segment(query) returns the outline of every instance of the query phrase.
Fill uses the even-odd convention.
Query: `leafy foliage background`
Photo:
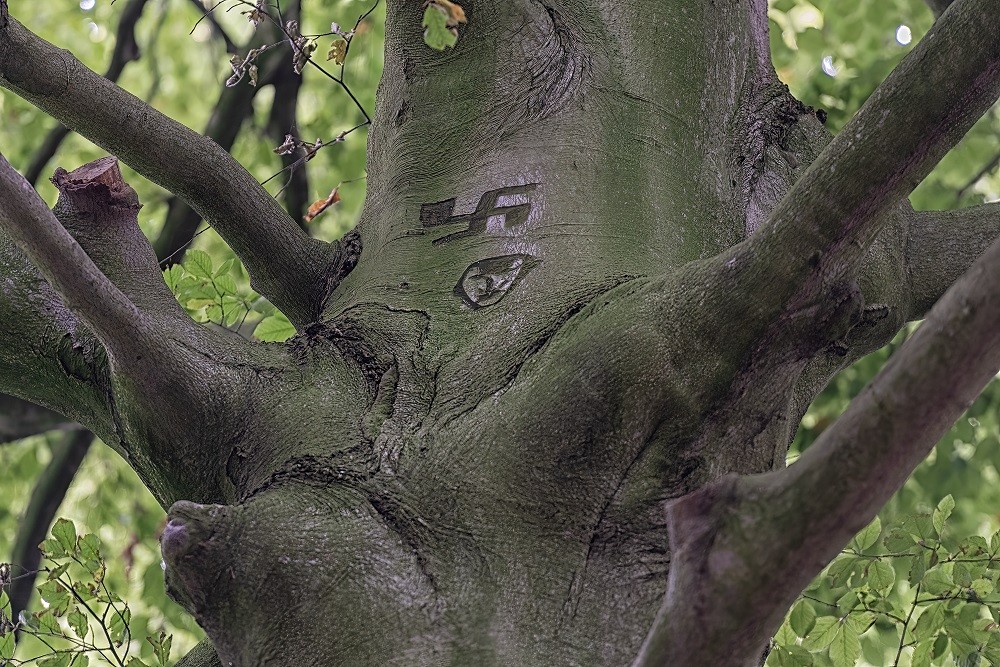
[[[1000,599],[992,590],[974,599],[913,606],[914,590],[936,566],[941,591],[968,591],[977,578],[997,584],[991,557],[1000,547],[990,539],[1000,526],[1000,421],[1000,391],[994,382],[881,513],[877,532],[871,526],[810,589],[777,636],[768,665],[855,665],[991,664],[996,633],[995,607],[981,600]],[[932,24],[934,19],[922,0],[771,0],[772,45],[779,74],[798,98],[829,113],[828,127],[836,133]],[[180,656],[202,636],[192,620],[165,597],[157,539],[165,514],[125,464],[108,447],[93,447],[60,512],[84,531],[99,534],[109,562],[108,586],[131,604],[133,623],[174,634],[174,656]],[[230,69],[222,41],[212,38],[207,22],[196,25],[198,9],[187,0],[151,0],[136,32],[144,56],[127,68],[119,84],[190,127],[203,128]],[[994,108],[913,194],[912,203],[918,209],[946,209],[1000,199],[1000,114]],[[44,38],[69,49],[89,67],[102,72],[109,59],[120,6],[107,0],[9,0],[11,12]],[[341,182],[342,201],[310,224],[316,237],[336,239],[356,223],[364,197],[365,134],[360,132],[322,151],[308,165],[312,199],[323,199]],[[47,437],[36,437],[0,448],[0,561],[8,554],[31,488],[50,456]],[[842,372],[809,409],[789,454],[791,462],[837,417],[898,346],[898,341]],[[308,69],[300,99],[300,137],[330,139],[359,122],[359,114],[349,99],[330,82]],[[0,145],[13,164],[24,167],[54,121],[11,94],[0,95]],[[384,12],[379,8],[352,45],[347,64],[351,88],[371,114],[381,66]],[[254,117],[233,148],[235,156],[262,182],[281,168],[264,128],[273,93],[269,87],[256,96]],[[203,297],[178,285],[207,256],[212,274],[234,257],[211,230],[197,238],[191,264],[167,277],[195,319],[210,320],[208,303],[191,303]],[[332,20],[349,26],[371,3],[358,0],[312,0],[306,3],[303,33],[326,33]],[[139,218],[145,232],[153,238],[165,217],[167,194],[124,167],[125,175],[145,204]],[[52,164],[71,169],[102,155],[102,151],[73,134]],[[970,581],[946,559],[984,545],[986,565]],[[237,43],[249,37],[250,25],[237,11],[216,13]],[[241,298],[254,298],[237,261],[226,269],[223,292],[233,283]],[[913,564],[934,550],[938,562],[921,573]],[[913,607],[906,636],[888,614],[907,614]],[[55,188],[46,182],[38,186],[43,197],[54,204]],[[906,545],[904,537],[929,526],[933,532]],[[267,339],[280,339],[290,334],[278,325]],[[900,44],[900,26],[908,27],[912,41]],[[152,659],[151,647],[136,647],[145,660]],[[27,656],[35,649],[27,639],[19,649]],[[276,194],[283,180],[278,177],[267,186]],[[939,531],[934,519],[950,507]],[[880,558],[910,550],[917,555]],[[877,610],[855,608],[859,600]]]

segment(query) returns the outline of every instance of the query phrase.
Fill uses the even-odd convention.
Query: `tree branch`
[[[636,665],[721,664],[755,665],[767,641],[798,594],[855,533],[867,524],[1000,368],[1000,303],[995,292],[1000,280],[1000,242],[996,242],[933,308],[925,322],[843,414],[797,462],[784,471],[740,478],[728,476],[668,506],[672,560],[668,593]],[[713,624],[701,622],[711,612]]]
[[[18,530],[11,558],[11,564],[17,568],[16,575],[21,575],[11,583],[8,592],[12,607],[12,618],[17,619],[20,611],[27,609],[33,591],[36,578],[32,573],[37,571],[41,560],[41,553],[38,546],[46,537],[57,512],[94,439],[93,433],[81,430],[65,436],[52,447],[52,458],[37,480],[27,507],[18,525]]]
[[[295,75],[291,67],[286,67],[277,71],[273,80],[274,96],[267,126],[268,134],[277,145],[282,143],[286,134],[297,134],[297,120],[298,98],[302,80],[300,76]],[[310,203],[307,164],[303,158],[306,154],[305,149],[300,146],[293,152],[281,155],[282,169],[289,170],[288,181],[283,189],[285,208],[291,217],[303,226],[303,218]]]
[[[76,424],[62,415],[32,403],[10,396],[0,394],[0,444],[17,440],[49,431],[74,429],[79,428]]]
[[[231,87],[223,85],[217,102],[203,134],[214,141],[225,151],[230,151],[247,118],[253,114],[253,100],[261,86],[253,86],[248,80]],[[176,263],[182,260],[184,250],[191,241],[201,221],[201,216],[181,198],[173,197],[168,202],[168,210],[163,228],[153,245],[157,255],[170,263]],[[291,51],[286,44],[269,50],[260,56],[257,62],[261,70],[261,85],[270,79],[277,78],[285,67],[292,76]],[[281,40],[281,32],[270,22],[266,22],[259,27],[250,41],[239,53],[244,59],[249,51]],[[294,4],[289,11],[294,12]],[[279,93],[275,90],[275,100]]]
[[[161,281],[156,261],[136,223],[135,193],[122,182],[113,158],[103,158],[70,173],[59,171],[55,180],[62,193],[57,210],[80,239],[76,241],[30,187],[6,162],[0,162],[0,229],[8,232],[62,297],[67,306],[85,322],[101,342],[110,361],[109,398],[114,404],[114,427],[125,456],[157,498],[166,505],[180,497],[225,500],[232,489],[226,478],[225,461],[230,452],[228,443],[216,436],[245,426],[246,388],[254,384],[252,346],[236,336],[199,327],[186,316]],[[144,307],[141,311],[127,294]]]
[[[134,336],[147,336],[153,332],[135,306],[99,269],[23,178],[4,158],[0,155],[0,228],[9,234],[52,286],[59,292],[68,306],[88,324],[105,346],[123,351],[134,347]]]
[[[178,662],[174,667],[222,667],[222,664],[210,640],[206,639],[201,642]]]
[[[0,272],[6,286],[0,292],[0,391],[45,407],[93,429],[110,445],[118,446],[118,439],[114,431],[107,396],[108,369],[105,352],[93,336],[14,245],[0,228]]]
[[[53,212],[58,221],[76,240],[102,273],[145,314],[173,318],[186,324],[190,321],[162,279],[157,259],[138,224],[137,214],[141,206],[134,190],[124,182],[115,157],[104,157],[70,172],[58,167],[52,180],[61,194]]]
[[[919,183],[947,151],[951,149],[1000,95],[1000,15],[989,0],[966,0],[947,13],[881,85],[847,126],[823,151],[772,212],[767,224],[752,238],[721,259],[731,274],[752,267],[740,275],[755,285],[769,285],[754,306],[766,320],[778,312],[803,313],[830,294],[832,287],[853,274],[875,236],[892,218],[886,214]]]
[[[227,53],[236,54],[239,52],[239,48],[213,14],[204,7],[200,0],[190,0],[190,3],[194,5],[200,13],[211,25],[213,34],[224,41]]]
[[[326,273],[337,255],[337,247],[309,238],[242,166],[214,142],[177,123],[91,71],[65,51],[50,45],[12,19],[0,33],[0,83],[115,155],[147,177],[185,199],[223,236],[246,266],[254,286],[299,325],[315,320],[328,289]]]
[[[930,7],[936,17],[940,17],[954,2],[954,0],[926,0],[927,5]]]
[[[1000,203],[991,203],[957,210],[943,211],[913,212],[910,218],[910,230],[906,254],[911,275],[912,300],[908,319],[920,319],[940,297],[1000,235]]]
[[[140,58],[141,53],[135,37],[135,27],[141,17],[148,0],[130,0],[121,13],[116,34],[115,45],[108,68],[104,75],[109,81],[116,82],[127,64]],[[49,132],[35,153],[24,174],[27,181],[34,186],[37,182],[49,161],[53,158],[62,142],[71,131],[62,124]]]

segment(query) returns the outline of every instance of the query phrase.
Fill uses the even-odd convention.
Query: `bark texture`
[[[223,665],[528,664],[757,664],[791,587],[755,598],[749,558],[716,574],[696,559],[713,544],[739,544],[740,499],[768,472],[797,495],[813,467],[777,474],[802,411],[838,369],[888,341],[907,319],[920,317],[1000,231],[1000,216],[993,206],[949,216],[913,213],[905,195],[998,97],[1000,21],[988,0],[958,3],[832,143],[817,114],[791,97],[770,67],[765,0],[671,3],[638,0],[469,0],[458,48],[440,54],[423,45],[420,3],[388,0],[385,70],[370,139],[368,195],[357,230],[329,248],[310,242],[272,201],[228,208],[210,200],[246,174],[206,148],[216,175],[203,184],[187,182],[169,156],[205,145],[116,92],[112,97],[149,121],[118,135],[104,127],[114,110],[91,121],[63,99],[91,99],[96,79],[12,20],[0,32],[0,82],[54,113],[201,209],[301,330],[287,345],[256,345],[191,325],[159,283],[154,259],[135,225],[135,202],[109,159],[55,177],[63,197],[53,216],[6,170],[6,189],[19,204],[0,207],[0,259],[17,277],[0,300],[0,388],[72,415],[125,454],[171,513],[162,540],[169,589],[209,633]],[[797,504],[762,492],[754,517],[777,535]],[[60,375],[59,356],[68,335],[90,375]],[[970,343],[942,367],[960,367],[989,341],[973,326]],[[2,323],[20,319],[39,341],[24,360],[26,342]],[[75,79],[45,81],[47,58],[62,59]],[[863,525],[875,509],[866,505],[844,515],[843,526]],[[830,531],[814,536],[825,550],[850,536]],[[830,508],[819,502],[794,518],[802,524]],[[944,318],[934,340],[969,322]],[[156,164],[139,149],[151,136],[161,159]],[[211,664],[205,646],[187,664]],[[66,255],[82,260],[72,271],[57,260]],[[15,373],[32,378],[30,387],[16,388]],[[733,615],[710,616],[726,600]],[[935,413],[935,424],[947,418],[950,402]],[[308,265],[293,277],[292,257]]]

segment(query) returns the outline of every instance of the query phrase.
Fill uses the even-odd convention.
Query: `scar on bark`
[[[125,182],[119,168],[117,157],[107,156],[81,166],[69,173],[61,167],[56,169],[51,181],[58,189],[62,195],[69,197],[80,210],[91,212],[107,206],[137,211],[141,208],[136,192]]]

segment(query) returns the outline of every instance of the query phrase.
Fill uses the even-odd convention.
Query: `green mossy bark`
[[[360,226],[361,260],[326,304],[324,320],[290,342],[301,376],[264,393],[277,397],[270,429],[290,402],[309,406],[309,417],[245,456],[237,484],[243,504],[233,508],[175,507],[164,547],[170,585],[233,664],[627,664],[636,654],[665,594],[670,557],[662,504],[729,472],[763,472],[783,463],[783,450],[794,431],[795,388],[805,360],[773,367],[774,376],[752,390],[753,401],[734,408],[731,399],[749,356],[768,328],[753,306],[757,287],[717,255],[745,238],[750,200],[762,209],[773,204],[829,140],[819,121],[772,80],[750,26],[751,4],[664,9],[631,3],[467,3],[469,25],[454,51],[435,53],[420,42],[419,13],[399,2],[389,5],[386,63],[370,145],[368,197]],[[503,294],[469,294],[461,280],[470,268],[514,255],[527,256],[519,266],[501,265],[493,279]],[[848,331],[845,325],[811,344],[820,350]],[[337,367],[339,395],[323,397],[331,370]],[[843,364],[863,353],[852,349],[836,357]],[[260,607],[266,586],[273,604]],[[648,23],[629,14],[648,11]]]
[[[335,287],[318,310],[287,284],[271,285],[294,305],[301,332],[285,345],[256,345],[181,323],[163,302],[142,304],[164,332],[96,364],[100,379],[66,380],[59,341],[73,334],[98,362],[101,348],[1,235],[0,264],[16,277],[17,290],[0,284],[0,387],[72,415],[124,452],[163,504],[175,502],[162,540],[169,589],[205,627],[225,665],[433,664],[627,664],[637,655],[664,599],[672,563],[665,502],[706,488],[713,480],[779,469],[801,412],[836,370],[888,341],[913,308],[907,271],[911,210],[891,203],[879,209],[861,246],[827,281],[802,240],[761,225],[830,141],[817,116],[779,85],[770,66],[765,1],[671,4],[639,0],[469,0],[458,48],[441,54],[422,45],[419,3],[389,0],[385,68],[369,150],[369,191],[359,228],[336,249],[302,246],[327,262],[309,295]],[[30,78],[31,66],[7,63],[21,90],[65,116],[76,112]],[[236,212],[218,213],[225,229],[248,241]],[[135,279],[108,260],[99,267],[115,285]],[[109,130],[77,118],[81,130],[107,139]],[[747,663],[760,658],[752,641],[745,655],[724,657]],[[147,167],[151,158],[131,144],[125,148]],[[259,259],[267,252],[244,242],[245,255]],[[25,30],[14,26],[17,43],[32,44]],[[15,373],[28,378],[26,389],[16,392]]]

